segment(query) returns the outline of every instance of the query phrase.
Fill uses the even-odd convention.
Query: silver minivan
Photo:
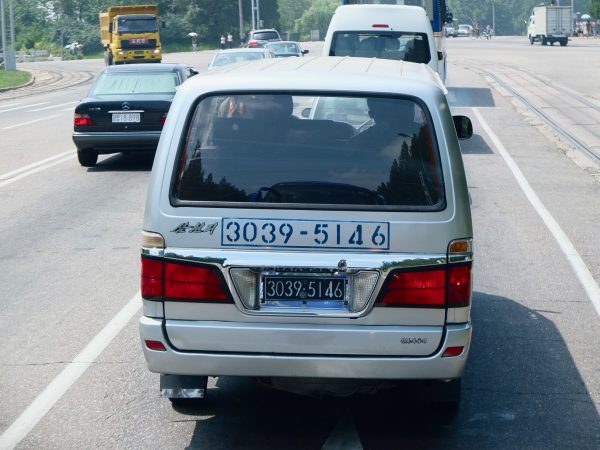
[[[207,376],[252,376],[302,383],[302,379],[349,379],[370,384],[375,380],[430,380],[446,387],[444,401],[456,404],[471,339],[470,309],[472,286],[472,229],[468,191],[458,139],[472,136],[472,125],[468,117],[451,115],[440,78],[426,65],[377,59],[322,57],[277,59],[218,69],[186,82],[177,93],[160,140],[148,190],[142,238],[141,288],[144,308],[139,325],[145,357],[150,370],[161,374],[161,394],[174,400],[205,396]],[[321,108],[318,116],[309,112],[317,104]]]

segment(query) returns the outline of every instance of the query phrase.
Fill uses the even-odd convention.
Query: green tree
[[[310,0],[279,0],[279,5],[280,25],[282,31],[294,31],[295,22],[309,9],[311,2]]]
[[[321,38],[325,36],[328,26],[335,10],[341,3],[337,0],[312,0],[312,4],[309,8],[300,18],[296,20],[295,25],[296,31],[301,33],[303,39],[307,39],[310,35],[311,30],[318,30]]]

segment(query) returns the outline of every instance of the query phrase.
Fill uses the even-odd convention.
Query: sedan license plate
[[[141,117],[140,113],[113,113],[112,116],[112,122],[115,123],[138,123],[141,121]]]
[[[267,302],[286,301],[333,301],[337,302],[344,301],[346,297],[346,285],[347,278],[343,276],[320,276],[316,277],[296,276],[264,275],[263,280],[263,301]]]

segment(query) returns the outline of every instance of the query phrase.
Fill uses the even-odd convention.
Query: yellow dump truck
[[[107,11],[99,13],[101,33],[101,39],[105,52],[105,61],[107,65],[130,63],[153,62],[161,62],[162,57],[159,30],[158,5],[130,5],[128,6],[110,6]]]

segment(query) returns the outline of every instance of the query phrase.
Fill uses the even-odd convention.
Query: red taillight
[[[461,355],[465,347],[461,346],[458,346],[454,347],[448,347],[444,352],[441,357],[455,357]]]
[[[166,351],[166,348],[162,342],[158,341],[149,340],[145,340],[145,344],[148,349],[156,351]]]
[[[204,266],[183,264],[142,257],[142,283],[141,290],[143,298],[153,300],[177,300],[214,301],[229,301],[227,290],[224,282],[215,269]]]
[[[167,263],[165,266],[165,298],[172,300],[227,300],[227,295],[223,288],[221,279],[212,269],[200,266],[186,265]]]
[[[382,303],[387,305],[444,307],[446,294],[446,271],[442,269],[404,272],[398,272],[392,275],[391,281],[386,285]]]
[[[163,261],[156,259],[151,259],[146,257],[142,257],[141,289],[142,297],[146,299],[162,299],[163,291]]]
[[[389,28],[389,25],[387,24],[374,24],[373,23],[372,28]]]
[[[78,127],[83,126],[89,126],[94,125],[94,123],[92,119],[89,115],[85,114],[80,114],[76,113],[75,115],[74,113],[74,126]]]
[[[160,119],[161,126],[162,125],[164,125],[166,121],[167,117],[167,113],[163,113]]]
[[[390,279],[384,287],[380,304],[394,306],[423,307],[448,307],[452,308],[470,306],[472,290],[471,275],[471,263],[457,265],[450,265],[442,269],[428,269],[417,271],[400,271],[390,275]]]
[[[248,42],[248,47],[258,47],[259,45],[258,41],[252,40]]]
[[[471,263],[465,265],[451,266],[449,268],[448,293],[448,307],[464,307],[469,305],[471,301],[472,289]]]

